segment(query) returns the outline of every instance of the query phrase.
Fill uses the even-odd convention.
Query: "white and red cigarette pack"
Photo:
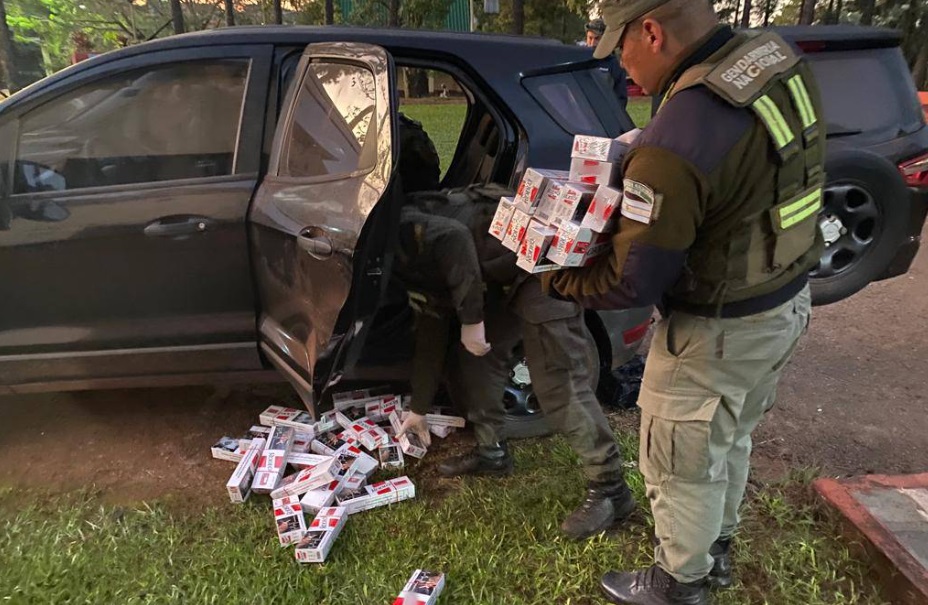
[[[445,438],[454,432],[456,429],[455,427],[443,425],[432,425],[428,425],[430,433],[440,438]]]
[[[392,413],[389,418],[390,423],[394,430],[395,434],[399,435],[397,439],[401,447],[402,452],[406,455],[418,458],[423,458],[428,451],[416,435],[408,432],[401,435],[399,433],[402,425],[398,413]]]
[[[314,429],[315,423],[310,415],[307,411],[275,405],[272,405],[259,415],[260,422],[266,426],[280,426],[291,427],[295,429],[300,433],[309,435],[311,439],[314,434]]]
[[[342,438],[340,434],[334,431],[317,434],[316,438],[311,444],[310,448],[313,453],[330,456],[335,455],[338,450],[346,445],[347,441]]]
[[[379,395],[387,395],[390,387],[386,385],[379,385],[381,386],[372,387],[365,389],[360,389],[332,394],[333,405],[337,408],[343,403],[355,401],[361,401],[375,397]]]
[[[372,475],[379,467],[378,461],[373,457],[362,451],[354,445],[347,444],[336,452],[336,457],[345,454],[355,459],[355,461],[350,468],[350,474],[356,474],[364,476],[366,478]]]
[[[569,175],[567,171],[553,170],[545,170],[529,168],[525,172],[521,181],[514,199],[515,208],[532,215],[538,203],[540,195],[544,190],[549,179],[566,180]]]
[[[365,401],[364,405],[367,418],[374,422],[378,422],[385,421],[390,413],[402,407],[400,398],[394,395],[381,396]]]
[[[581,222],[580,226],[601,233],[611,232],[615,226],[614,215],[621,206],[623,194],[621,189],[602,185],[598,189],[591,202],[586,214]]]
[[[435,605],[445,585],[445,579],[444,574],[425,570],[417,569],[412,575],[403,590],[392,605]]]
[[[277,488],[271,492],[271,497],[275,499],[282,498],[286,496],[298,496],[310,490],[325,486],[341,475],[338,465],[340,461],[335,458],[328,458],[325,462],[299,471],[282,479]]]
[[[321,509],[311,524],[316,524],[318,519],[320,529],[310,529],[305,532],[297,543],[294,556],[298,562],[306,563],[315,562],[319,563],[324,562],[347,519],[347,511],[336,507]]]
[[[564,221],[580,221],[584,217],[597,189],[596,185],[588,185],[580,183],[568,183],[562,188],[549,220],[549,225],[557,227]]]
[[[429,413],[425,415],[426,421],[429,426],[445,426],[457,428],[464,428],[466,424],[465,418],[458,416],[434,413]]]
[[[295,432],[295,428],[276,426],[272,429],[264,449],[261,454],[251,490],[257,493],[267,494],[275,489],[283,476],[286,468],[286,461],[292,448]]]
[[[334,480],[324,487],[308,491],[303,496],[300,501],[303,509],[306,512],[316,513],[323,508],[331,506],[335,499],[337,493],[341,488],[345,478],[341,477]]]
[[[344,490],[335,496],[340,506],[344,506],[349,514],[354,514],[375,508],[388,505],[415,497],[415,486],[408,477],[404,476],[394,479],[385,481],[372,485],[363,487],[364,493],[359,490]]]
[[[302,506],[298,498],[294,496],[287,496],[283,498],[273,500],[273,509],[280,545],[286,546],[299,540],[307,529]]]
[[[586,135],[575,135],[571,156],[570,157],[608,162],[613,162],[619,160],[627,149],[627,146],[617,139],[613,139]]]
[[[528,229],[521,245],[516,266],[530,273],[540,273],[560,268],[557,264],[547,259],[547,254],[554,236],[557,232],[557,228],[533,220]]]
[[[380,461],[381,468],[404,468],[404,461],[402,449],[398,441],[392,440],[388,445],[382,446],[378,449],[378,457]]]
[[[253,425],[248,432],[249,437],[254,438],[258,437],[266,439],[269,436],[271,429],[269,426],[259,425]]]
[[[315,436],[313,435],[297,432],[294,437],[293,445],[291,449],[291,454],[304,454],[310,452],[311,444]]]
[[[227,489],[230,499],[234,503],[241,503],[246,501],[250,495],[253,478],[258,465],[260,456],[265,446],[265,440],[262,438],[255,438],[242,458],[227,483]]]
[[[502,241],[504,238],[515,208],[514,198],[508,197],[502,197],[500,201],[488,232],[495,238]]]
[[[287,463],[297,469],[301,470],[318,465],[324,462],[331,456],[308,453],[303,453],[291,452],[287,459]]]
[[[211,447],[211,454],[214,459],[223,460],[236,463],[240,462],[248,448],[251,440],[247,439],[241,439],[223,436]]]
[[[335,429],[339,426],[336,419],[337,410],[331,410],[321,414],[319,419],[314,426],[315,435],[318,435],[329,432]]]
[[[514,211],[502,242],[503,246],[517,253],[531,219],[531,215],[517,208]]]
[[[598,233],[590,229],[584,228],[575,222],[564,222],[560,226],[548,252],[548,259],[564,267],[580,267],[588,264],[611,248],[611,235]]]
[[[547,224],[549,223],[554,212],[563,190],[567,183],[566,180],[551,179],[547,183],[544,190],[540,195],[536,207],[535,211],[532,216],[532,220]]]
[[[621,172],[621,164],[618,162],[608,162],[578,158],[572,158],[570,166],[570,181],[574,182],[597,185],[611,185],[620,182]]]

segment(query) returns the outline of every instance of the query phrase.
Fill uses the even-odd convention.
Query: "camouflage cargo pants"
[[[493,348],[485,357],[474,357],[458,345],[451,354],[455,357],[449,364],[449,389],[458,404],[467,410],[468,420],[473,424],[478,445],[490,445],[504,440],[503,428],[505,413],[502,396],[511,371],[513,351],[521,338],[533,386],[539,405],[552,429],[564,436],[581,460],[588,480],[599,482],[615,482],[623,477],[622,462],[614,435],[594,393],[592,384],[596,359],[595,344],[585,325],[581,309],[573,303],[554,300],[544,294],[536,278],[523,283],[510,304],[488,304],[485,315],[487,337]]]
[[[748,476],[752,443],[751,434],[767,411],[775,404],[777,381],[809,323],[811,303],[808,286],[792,300],[772,310],[741,318],[722,319],[708,318],[675,312],[657,325],[647,361],[639,402],[642,411],[639,460],[655,522],[655,533],[660,542],[655,551],[656,562],[679,581],[690,582],[706,577],[713,565],[708,549],[718,537],[730,537],[739,525],[738,513]]]

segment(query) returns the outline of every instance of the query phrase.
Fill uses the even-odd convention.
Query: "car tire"
[[[817,265],[809,272],[813,304],[818,305],[830,304],[848,297],[862,289],[881,274],[890,263],[906,233],[906,223],[908,215],[908,191],[896,167],[883,157],[861,150],[843,150],[830,155],[826,162],[827,183],[825,189],[824,206],[819,218],[819,226],[828,245]]]

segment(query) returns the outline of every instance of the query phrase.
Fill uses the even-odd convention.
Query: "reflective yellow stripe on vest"
[[[804,131],[816,125],[817,119],[810,96],[801,75],[795,75],[786,82],[800,115],[803,125]]]
[[[781,229],[787,229],[801,222],[812,215],[817,213],[822,208],[822,188],[818,187],[805,195],[796,201],[777,210]]]
[[[783,116],[779,109],[766,94],[757,99],[752,105],[753,108],[760,117],[774,140],[777,150],[781,151],[789,145],[795,140],[795,136]]]

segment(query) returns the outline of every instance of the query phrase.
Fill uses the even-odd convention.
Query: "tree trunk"
[[[283,15],[282,4],[281,0],[273,0],[274,19],[274,23],[279,25],[283,24]]]
[[[226,21],[227,26],[235,26],[235,11],[233,1],[235,0],[224,0]]]
[[[810,25],[813,23],[815,16],[816,0],[802,0],[799,18],[799,25]]]
[[[918,89],[923,91],[928,83],[928,41],[924,37],[913,67],[913,78]]]
[[[406,69],[405,72],[408,98],[423,98],[429,96],[429,86],[428,71],[421,69]]]
[[[325,25],[330,25],[334,24],[334,0],[325,0],[325,12],[324,21]]]
[[[743,13],[741,19],[741,28],[749,28],[751,25],[751,17],[753,5],[752,0],[744,0],[744,6]]]
[[[837,0],[837,5],[835,14],[833,22],[835,24],[840,24],[841,17],[843,10],[843,0]]]
[[[771,15],[774,7],[773,4],[774,4],[773,0],[765,0],[764,13],[764,26],[765,28],[769,26],[770,22]]]
[[[388,17],[388,27],[400,27],[400,0],[389,0]]]
[[[513,17],[511,33],[518,35],[524,35],[524,0],[513,0]]]
[[[4,0],[0,0],[0,79],[11,91],[16,89],[15,82],[16,77],[15,60],[11,32],[7,26],[5,5]]]
[[[860,25],[872,26],[875,6],[875,0],[859,0],[858,4],[861,12],[861,16]]]
[[[829,2],[824,21],[825,24],[832,24],[836,21],[833,21],[834,17],[834,0],[829,0]]]
[[[180,0],[170,0],[171,11],[174,34],[181,34],[185,32],[184,17]]]

